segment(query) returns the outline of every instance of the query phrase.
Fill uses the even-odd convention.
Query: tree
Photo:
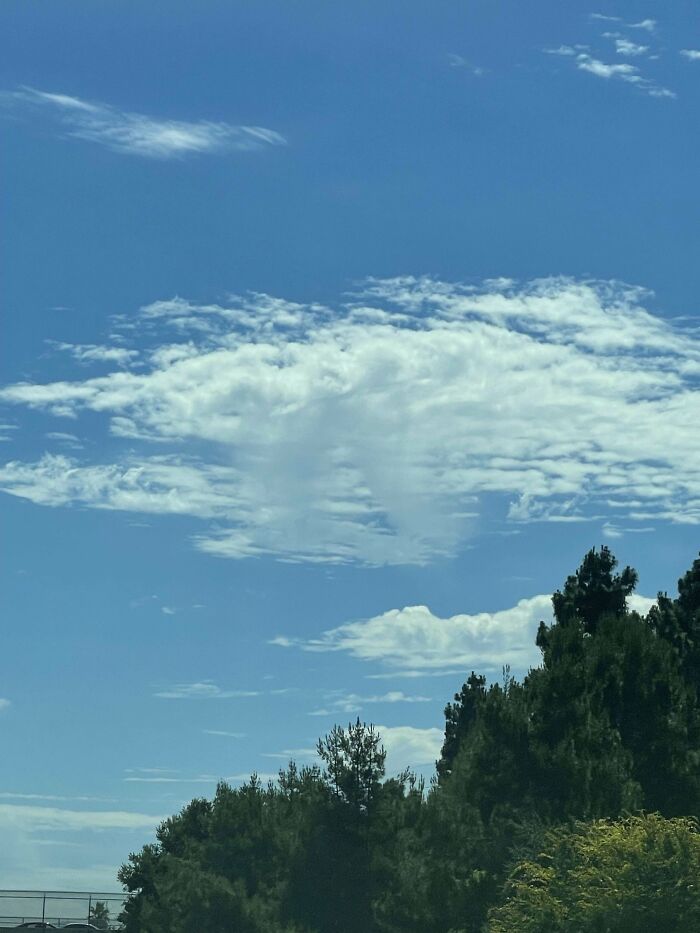
[[[656,605],[652,607],[648,615],[648,621],[653,630],[672,645],[680,661],[685,678],[697,694],[700,690],[700,558],[695,560],[691,568],[678,582],[678,598],[670,599],[666,593],[659,593]]]
[[[535,856],[518,861],[506,885],[502,903],[490,911],[487,933],[659,933],[673,933],[700,928],[700,836],[697,822],[690,818],[666,820],[656,813],[611,821],[603,820],[555,829],[548,833],[543,847]]]
[[[105,930],[109,929],[109,910],[106,902],[98,901],[93,905],[91,907],[89,913],[89,919],[91,923],[99,929]]]
[[[476,720],[478,707],[486,692],[486,676],[476,674],[473,670],[459,693],[454,695],[454,702],[447,704],[444,711],[445,719],[445,737],[441,751],[441,756],[436,764],[438,777],[442,780],[451,773],[452,767],[462,739],[470,731]]]
[[[317,744],[317,753],[325,765],[324,778],[338,800],[345,803],[358,813],[367,811],[376,797],[382,779],[385,773],[386,752],[381,744],[381,738],[372,725],[362,724],[358,718],[355,724],[350,723],[346,730],[337,726]]]

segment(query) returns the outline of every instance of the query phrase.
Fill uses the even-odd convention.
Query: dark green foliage
[[[486,678],[473,672],[445,710],[445,736],[435,780],[428,793],[410,772],[386,780],[384,751],[375,729],[360,722],[332,730],[317,746],[322,767],[299,768],[292,762],[274,785],[263,786],[255,777],[238,790],[221,783],[212,801],[196,800],[160,827],[156,843],[131,856],[119,875],[130,894],[124,917],[128,933],[482,933],[491,910],[489,930],[643,930],[640,909],[616,910],[614,884],[600,894],[605,907],[590,920],[563,911],[555,890],[570,891],[586,876],[581,858],[611,858],[639,905],[649,905],[645,885],[668,893],[671,875],[663,872],[659,846],[669,856],[695,860],[698,849],[694,826],[666,819],[700,815],[700,559],[680,581],[677,599],[662,595],[646,619],[626,607],[638,576],[629,567],[617,574],[615,557],[604,547],[586,554],[580,568],[553,597],[554,622],[540,625],[537,637],[543,662],[518,683],[505,668],[502,682],[488,685]],[[625,876],[623,825],[634,830],[633,872]],[[571,875],[548,875],[546,898],[541,889],[542,872],[568,859]],[[647,810],[658,811],[644,823],[613,824],[605,821]],[[694,895],[686,903],[680,895],[665,902],[669,911],[696,910]],[[656,919],[655,929],[676,929]],[[557,851],[548,862],[547,846]]]

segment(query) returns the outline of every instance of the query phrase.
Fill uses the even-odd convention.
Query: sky
[[[623,2],[605,6],[548,0],[289,2],[7,0],[0,11],[2,381],[0,387],[0,507],[2,511],[2,651],[0,655],[0,887],[118,890],[116,868],[152,837],[155,825],[195,796],[211,796],[218,781],[274,776],[290,757],[309,764],[318,737],[358,716],[380,728],[392,773],[408,765],[429,777],[441,745],[444,706],[473,669],[499,680],[504,664],[519,678],[539,662],[533,633],[551,614],[550,597],[591,547],[605,544],[641,574],[635,607],[645,611],[658,591],[670,591],[697,555],[700,518],[699,144],[700,30],[693,3]]]

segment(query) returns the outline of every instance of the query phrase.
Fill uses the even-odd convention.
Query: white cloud
[[[244,733],[219,730],[206,729],[202,731],[206,734],[223,737],[227,737],[239,739],[244,737],[247,735]]]
[[[26,805],[0,804],[0,827],[15,826],[29,832],[66,831],[87,831],[123,829],[127,830],[153,830],[165,817],[125,811],[88,811]]]
[[[679,52],[682,56],[691,61],[700,61],[700,50],[690,49],[684,49]]]
[[[208,774],[202,774],[190,777],[184,777],[164,775],[154,775],[150,776],[136,775],[129,776],[121,779],[126,783],[161,784],[204,784],[215,785],[221,781],[234,781],[240,779],[240,775],[233,775],[226,777],[218,775]]]
[[[110,802],[113,798],[107,798],[83,795],[73,796],[68,796],[48,794],[5,792],[0,792],[0,799],[31,800],[39,800],[55,802]]]
[[[467,70],[477,77],[483,76],[487,71],[481,66],[474,64],[467,59],[460,55],[452,53],[448,54],[448,60],[451,67],[460,68]]]
[[[429,697],[406,695],[402,691],[395,690],[379,695],[364,696],[354,693],[344,693],[336,691],[329,694],[326,699],[326,704],[323,708],[312,711],[309,715],[320,716],[336,715],[341,712],[348,714],[356,713],[362,710],[365,705],[372,704],[421,703],[430,701]]]
[[[628,608],[642,615],[646,615],[652,607],[657,602],[656,598],[647,597],[633,592],[627,599]]]
[[[318,759],[316,747],[302,747],[298,748],[283,749],[281,752],[269,753],[263,753],[263,757],[278,759],[286,761],[294,760],[295,762],[302,761],[313,761]]]
[[[151,117],[138,113],[123,111],[102,103],[91,103],[76,97],[26,88],[3,96],[4,104],[45,109],[58,119],[70,136],[99,144],[118,152],[158,159],[170,159],[192,154],[250,151],[273,145],[283,145],[286,141],[278,132],[258,126],[233,125],[226,122],[166,120]]]
[[[283,560],[416,564],[460,551],[477,530],[483,501],[497,501],[512,529],[523,522],[577,520],[598,515],[602,521],[667,521],[700,523],[700,436],[686,427],[699,419],[700,342],[694,333],[644,310],[645,292],[617,284],[551,279],[520,286],[503,279],[472,287],[407,277],[368,283],[364,293],[338,311],[258,295],[202,306],[178,298],[145,307],[138,323],[143,368],[45,384],[21,383],[0,391],[0,400],[76,421],[84,412],[105,420],[125,453],[108,464],[47,454],[35,462],[12,461],[0,467],[0,489],[38,504],[197,517],[203,522],[195,546],[208,553],[233,559],[269,553]]]
[[[421,677],[431,673],[464,673],[470,670],[498,671],[506,664],[518,671],[525,671],[541,662],[541,655],[535,644],[536,631],[541,620],[552,623],[551,595],[538,595],[518,601],[515,606],[499,611],[457,615],[445,618],[434,615],[428,607],[420,605],[391,610],[372,618],[348,623],[326,631],[319,637],[305,640],[275,639],[271,643],[317,653],[341,652],[361,661],[381,664],[391,669],[389,676]],[[405,697],[399,690],[383,696],[365,698],[348,695],[348,713],[360,709],[363,702],[425,701],[424,697]],[[634,593],[628,600],[630,608],[644,614],[656,600]],[[318,713],[331,713],[335,711],[332,706]]]
[[[629,63],[606,63],[594,57],[579,46],[568,46],[564,45],[556,49],[545,49],[546,54],[552,54],[571,58],[575,64],[577,69],[606,80],[619,80],[635,86],[642,92],[656,98],[675,98],[677,94],[669,89],[661,86],[641,73],[639,68]],[[640,55],[648,51],[648,47],[635,44],[625,39],[616,39],[617,52],[627,56]],[[613,38],[618,34],[606,33],[606,37]]]
[[[650,33],[654,33],[656,29],[657,25],[657,20],[647,18],[641,21],[635,23],[631,23],[627,24],[628,28],[632,28],[639,29],[646,31]]]
[[[594,13],[590,14],[590,19],[595,20],[609,22],[620,22],[621,18],[616,16],[612,16],[606,15],[599,13]]]
[[[628,57],[635,57],[643,55],[650,50],[648,46],[646,46],[637,44],[626,38],[617,38],[615,41],[616,50],[618,54]]]
[[[386,768],[389,775],[395,774],[408,767],[414,769],[427,765],[434,765],[440,754],[444,738],[444,731],[439,728],[418,728],[410,726],[400,726],[390,727],[377,724],[376,729],[380,736],[387,753]]]
[[[223,689],[210,681],[177,684],[155,693],[154,696],[165,699],[218,699],[260,696],[259,691]]]
[[[578,68],[605,79],[613,78],[617,78],[630,83],[640,83],[642,80],[637,67],[629,64],[606,64],[586,54],[581,54],[577,56]]]
[[[12,705],[10,700],[0,697],[0,713],[5,711]]]
[[[540,662],[540,654],[534,643],[537,626],[541,619],[551,620],[551,596],[539,595],[531,598],[520,600],[516,606],[501,611],[457,615],[447,618],[436,617],[426,606],[412,606],[392,610],[367,620],[352,622],[324,632],[319,638],[296,642],[297,647],[309,652],[342,652],[362,661],[381,663],[395,669],[432,670],[443,668],[468,670],[475,669],[499,669],[506,663],[521,671]]]
[[[129,365],[138,355],[138,351],[127,349],[123,347],[88,344],[57,343],[52,345],[58,350],[70,353],[76,360],[86,363],[102,362],[125,366]]]

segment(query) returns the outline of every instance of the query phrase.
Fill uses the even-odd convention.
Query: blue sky
[[[212,793],[217,778],[274,773],[290,755],[306,762],[318,736],[358,715],[383,727],[391,769],[408,764],[428,774],[440,744],[443,706],[473,668],[496,678],[505,663],[520,675],[538,659],[531,640],[552,594],[590,546],[606,543],[641,573],[639,608],[660,589],[671,591],[697,552],[700,494],[698,290],[698,125],[700,37],[692,4],[538,2],[294,4],[266,2],[151,3],[8,0],[0,13],[0,116],[3,132],[3,364],[0,460],[4,538],[0,683],[2,887],[113,887],[117,864],[149,838],[156,822],[195,795]]]

